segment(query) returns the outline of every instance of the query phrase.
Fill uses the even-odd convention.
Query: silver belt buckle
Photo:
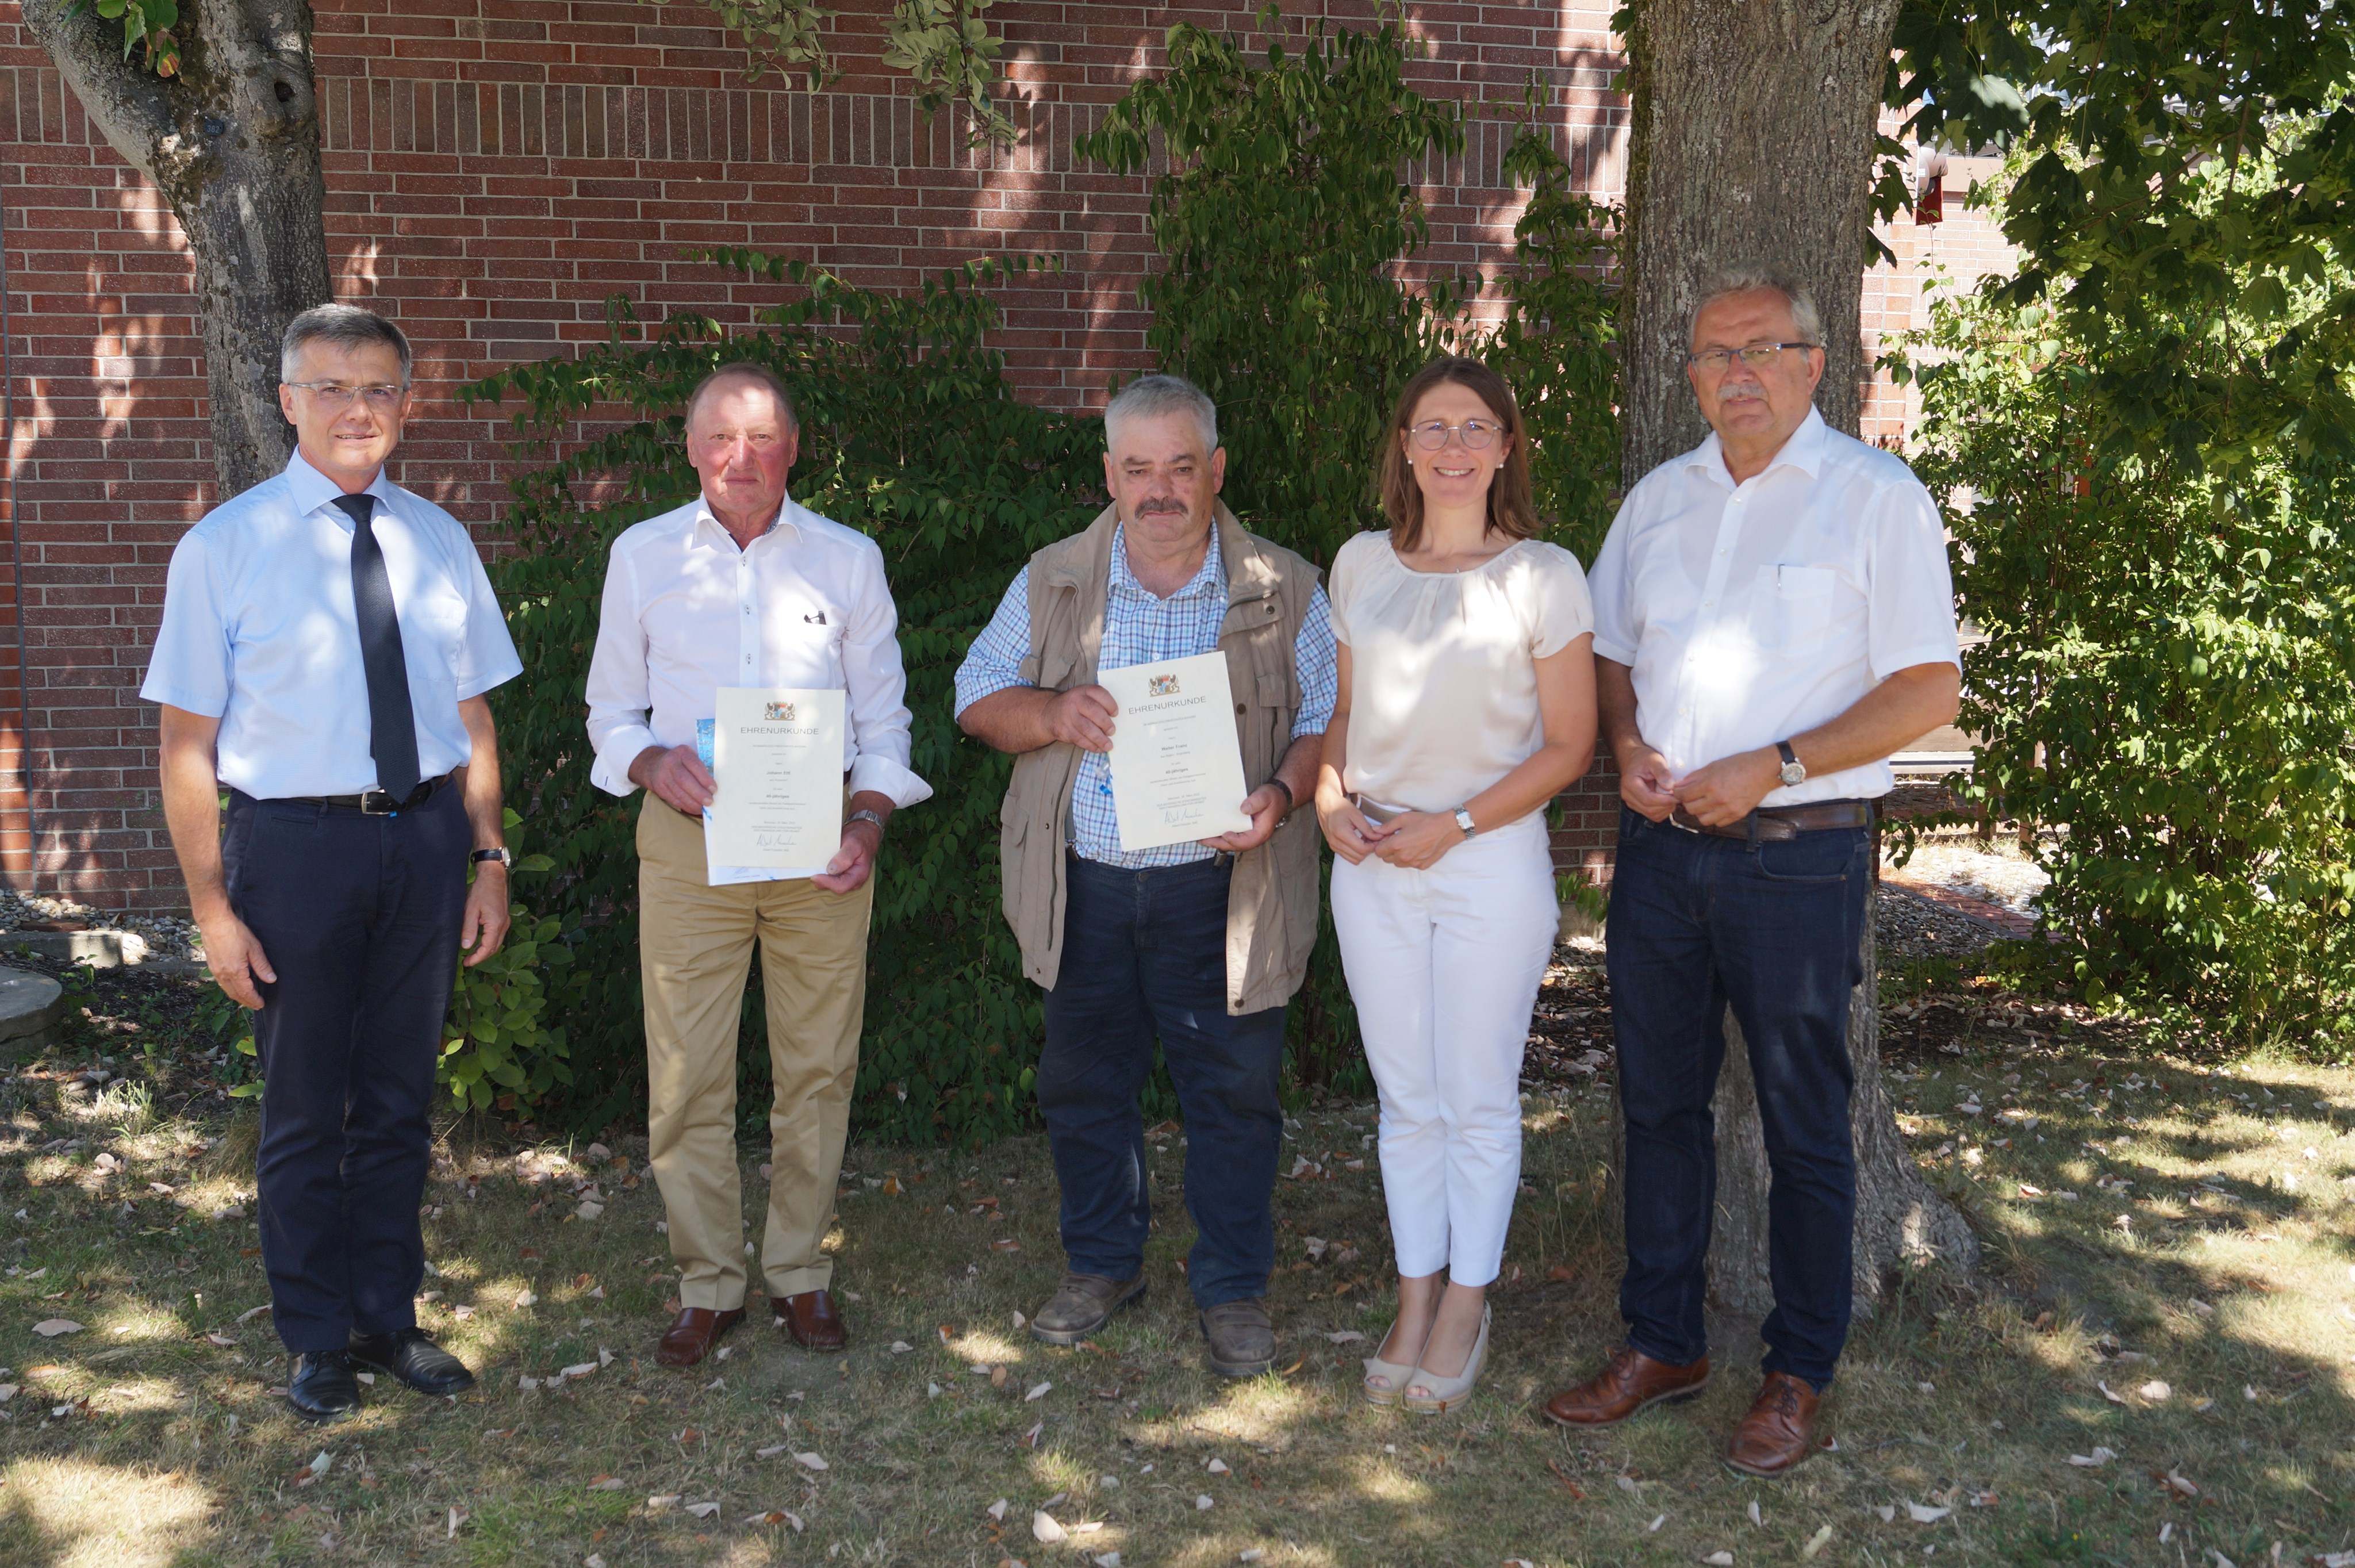
[[[401,803],[381,789],[362,792],[359,800],[359,810],[363,815],[377,816],[396,816],[401,808]]]

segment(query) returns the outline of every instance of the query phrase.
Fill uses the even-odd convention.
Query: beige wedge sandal
[[[1437,1414],[1464,1403],[1484,1368],[1488,1347],[1491,1308],[1484,1305],[1482,1327],[1462,1371],[1454,1378],[1438,1378],[1416,1367],[1407,1386],[1410,1390],[1422,1389],[1423,1393],[1405,1392],[1402,1400],[1407,1408],[1422,1413]]]
[[[1361,1359],[1366,1372],[1362,1390],[1367,1403],[1382,1408],[1398,1404],[1407,1382],[1415,1371],[1414,1363],[1396,1363],[1385,1360],[1376,1355]],[[1386,1332],[1382,1343],[1387,1343],[1390,1334]]]

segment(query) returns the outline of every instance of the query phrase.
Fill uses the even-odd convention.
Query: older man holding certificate
[[[1153,375],[1123,389],[1106,411],[1108,508],[1084,531],[1039,552],[1015,580],[956,677],[960,725],[1018,759],[1002,820],[1005,905],[1031,977],[1047,989],[1039,1092],[1059,1177],[1068,1272],[1030,1328],[1046,1343],[1076,1345],[1144,1293],[1149,1181],[1138,1099],[1159,1040],[1187,1121],[1186,1200],[1199,1232],[1187,1269],[1213,1371],[1237,1377],[1266,1371],[1276,1347],[1263,1296],[1273,1257],[1271,1200],[1283,1120],[1277,1094],[1286,1004],[1302,981],[1318,922],[1317,827],[1290,813],[1307,799],[1337,689],[1335,640],[1316,569],[1295,554],[1246,532],[1217,498],[1226,467],[1210,400],[1179,378]]]
[[[613,545],[587,694],[595,784],[618,795],[646,789],[638,821],[642,956],[650,1088],[650,1163],[664,1196],[683,1307],[655,1354],[664,1366],[694,1366],[742,1316],[748,1284],[735,1132],[739,1013],[752,948],[760,945],[774,1094],[771,1117],[773,1170],[761,1263],[775,1322],[804,1348],[830,1351],[846,1343],[823,1250],[845,1143],[864,1000],[871,869],[891,813],[932,793],[914,773],[895,611],[877,544],[790,501],[785,491],[799,434],[786,388],[764,367],[735,363],[712,372],[687,400],[686,443],[703,490],[697,501],[629,528]]]

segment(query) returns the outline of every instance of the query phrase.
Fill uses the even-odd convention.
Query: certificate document
[[[1241,805],[1250,792],[1244,782],[1226,656],[1215,653],[1099,672],[1098,680],[1118,706],[1109,761],[1122,850],[1132,852],[1211,837],[1250,827]]]
[[[761,869],[773,879],[822,873],[839,849],[844,818],[845,694],[843,690],[722,688],[718,692],[709,762],[717,788],[705,815],[707,861],[716,883],[723,869]]]

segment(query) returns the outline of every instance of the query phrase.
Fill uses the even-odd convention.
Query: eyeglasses
[[[1763,370],[1776,360],[1785,349],[1813,349],[1821,346],[1802,342],[1779,342],[1747,346],[1740,349],[1715,348],[1695,352],[1688,356],[1688,364],[1712,375],[1724,373],[1737,356],[1752,370]]]
[[[1416,447],[1428,452],[1436,452],[1445,448],[1451,435],[1460,436],[1463,445],[1469,451],[1481,451],[1490,447],[1501,433],[1501,426],[1494,421],[1474,419],[1458,425],[1450,425],[1442,421],[1434,420],[1410,426]]]
[[[317,402],[325,409],[339,411],[349,409],[356,399],[364,399],[372,411],[389,412],[395,409],[408,389],[404,385],[378,384],[355,387],[331,382],[285,383],[310,392]]]

